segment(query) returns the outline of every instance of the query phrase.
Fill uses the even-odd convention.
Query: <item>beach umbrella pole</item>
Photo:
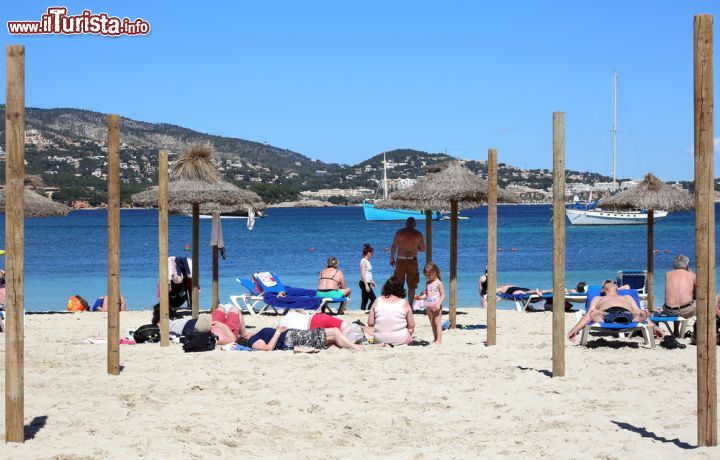
[[[647,218],[647,305],[650,312],[654,312],[654,211],[649,208]]]
[[[158,199],[158,250],[159,278],[158,282],[160,297],[160,329],[161,337],[160,346],[165,347],[169,346],[169,299],[168,284],[169,280],[168,253],[168,166],[167,151],[159,150],[159,176]]]
[[[699,446],[717,446],[717,370],[715,314],[716,295],[715,290],[715,214],[714,210],[713,117],[713,15],[702,14],[694,16],[694,166],[695,188],[695,229],[697,273],[696,280],[697,322],[697,430]]]
[[[5,128],[6,138],[6,194],[5,217],[6,261],[6,293],[5,356],[5,442],[24,443],[24,239],[24,210],[23,197],[24,193],[25,129],[25,51],[23,45],[7,45],[6,50],[6,118]]]
[[[119,330],[119,307],[120,301],[119,278],[120,265],[119,261],[120,205],[120,161],[119,157],[120,135],[120,119],[118,115],[108,115],[107,119],[108,131],[108,214],[108,251],[107,255],[108,295],[108,351],[107,372],[112,375],[119,375],[120,371],[119,344],[120,335]]]
[[[426,231],[426,264],[432,262],[432,211],[428,209],[429,210],[425,210],[426,222],[425,221]]]
[[[553,112],[553,119],[553,316],[552,321],[553,377],[561,377],[565,375],[565,358],[564,354],[565,338],[565,255],[566,251],[565,244],[565,123],[564,112]]]
[[[218,254],[219,250],[217,245],[212,245],[212,304],[211,311],[215,311],[218,307],[219,300],[218,277]],[[213,214],[213,225],[215,225],[216,219],[219,223],[220,217],[220,213],[216,211]]]
[[[456,318],[457,308],[456,301],[457,279],[457,243],[458,221],[457,217],[458,213],[458,205],[457,201],[451,201],[450,243],[450,301],[450,316],[451,328],[456,328]]]
[[[497,149],[488,149],[488,181],[487,204],[487,318],[487,346],[491,346],[496,344],[496,308],[497,298],[496,294],[497,280]]]
[[[192,317],[197,319],[199,315],[199,244],[199,204],[193,202],[192,207],[192,289]]]

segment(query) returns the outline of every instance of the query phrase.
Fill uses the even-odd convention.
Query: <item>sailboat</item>
[[[646,210],[632,210],[624,211],[604,210],[599,207],[597,202],[585,203],[577,200],[566,208],[566,215],[572,225],[646,225],[648,215]],[[616,148],[617,126],[617,71],[613,75],[613,92],[612,109],[613,113],[612,134],[612,144],[613,166],[612,174],[613,180],[613,185],[612,189],[613,193],[617,191],[616,172]],[[660,211],[654,211],[654,220],[665,217],[668,212]]]
[[[367,221],[403,221],[412,216],[417,220],[426,220],[426,214],[421,211],[405,209],[379,209],[375,207],[374,200],[363,200],[363,210],[364,216]],[[383,199],[388,199],[387,173],[387,164],[385,154],[383,154],[383,178],[382,183],[383,195]],[[432,211],[431,216],[432,220],[439,220],[442,216],[439,211]]]

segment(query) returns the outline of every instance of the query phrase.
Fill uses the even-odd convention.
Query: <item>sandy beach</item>
[[[312,355],[227,351],[185,354],[178,344],[163,349],[156,345],[121,345],[122,375],[112,376],[106,374],[106,345],[85,344],[83,339],[105,336],[106,313],[26,315],[25,420],[26,444],[0,444],[0,458],[125,458],[197,458],[254,456],[260,458],[536,458],[718,458],[718,448],[696,448],[695,350],[644,349],[639,338],[613,345],[601,340],[588,350],[569,344],[566,349],[566,378],[551,378],[551,314],[498,311],[498,346],[484,347],[485,330],[457,330],[445,333],[443,347],[366,347],[365,353],[334,349]],[[122,332],[149,322],[150,312],[122,313]],[[459,324],[485,324],[485,310],[471,309],[458,316]],[[259,327],[277,324],[277,316],[246,317],[248,326]],[[416,314],[418,338],[432,339],[427,319]],[[567,328],[574,324],[574,315],[567,315]],[[356,313],[345,315],[353,320],[365,316]],[[0,362],[4,369],[4,340]]]

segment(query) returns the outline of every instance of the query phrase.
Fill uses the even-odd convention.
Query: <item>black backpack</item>
[[[218,338],[216,335],[210,332],[196,332],[194,331],[184,336],[181,340],[183,344],[183,350],[186,352],[200,352],[214,350],[216,346],[216,342]]]
[[[160,330],[158,326],[153,324],[148,324],[139,327],[133,334],[133,338],[137,344],[144,343],[156,343],[160,342]]]

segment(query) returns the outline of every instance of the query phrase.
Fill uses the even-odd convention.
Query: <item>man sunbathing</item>
[[[640,322],[648,320],[648,312],[637,307],[636,303],[632,296],[628,295],[619,295],[617,284],[611,280],[606,280],[602,286],[601,295],[594,298],[591,303],[586,314],[568,333],[568,339],[573,343],[576,339],[578,334],[588,323],[595,322],[603,322],[611,309],[619,311],[626,310],[631,316],[631,322]],[[654,334],[658,337],[662,337],[662,331],[653,324],[648,321],[653,330]]]

